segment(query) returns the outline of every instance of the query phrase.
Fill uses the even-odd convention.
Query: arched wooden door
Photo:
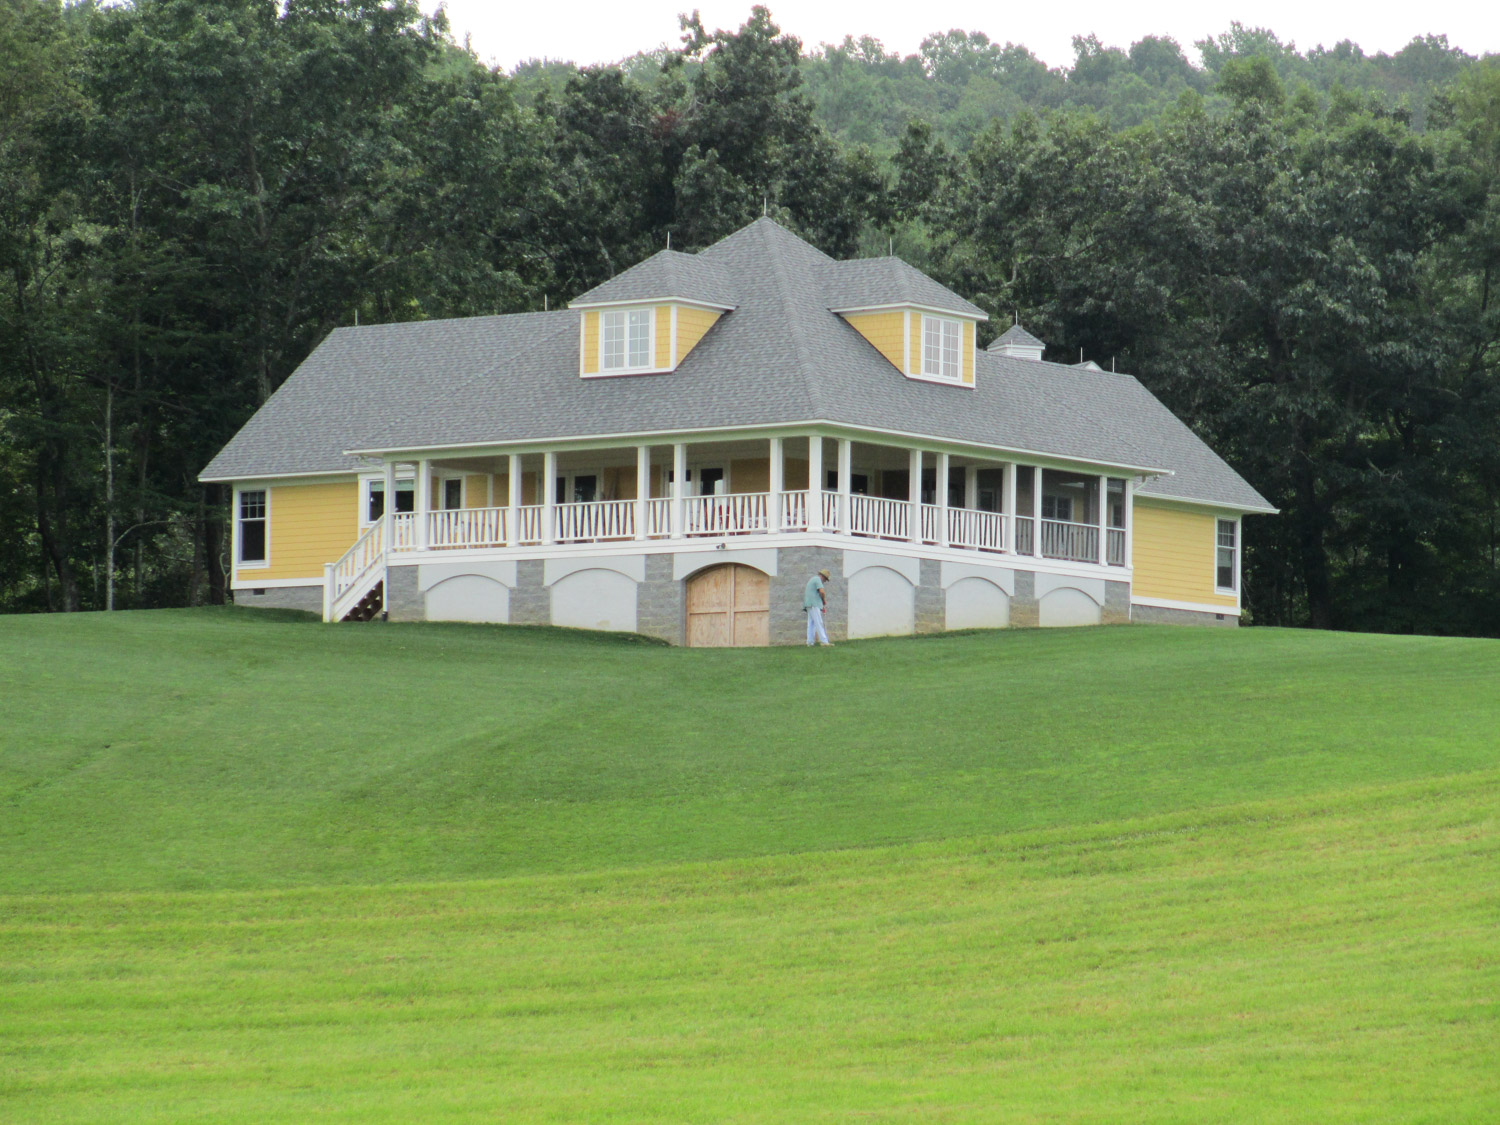
[[[747,566],[730,564],[711,568],[692,576],[687,582],[687,645],[694,647],[765,646],[769,644],[769,578],[765,573]]]

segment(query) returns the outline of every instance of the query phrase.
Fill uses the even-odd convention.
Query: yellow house
[[[802,584],[821,567],[831,570],[829,628],[835,639],[958,628],[1158,621],[1236,624],[1242,606],[1241,517],[1275,509],[1130,375],[1043,361],[1044,344],[1017,326],[978,349],[983,310],[896,258],[836,261],[764,218],[697,254],[660,253],[553,312],[345,328],[334,331],[205,469],[201,478],[233,485],[234,596],[241,604],[311,609],[330,621],[391,618],[529,623],[639,631],[687,645],[793,643],[803,641]]]

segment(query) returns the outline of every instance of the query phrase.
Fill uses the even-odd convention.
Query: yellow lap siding
[[[464,508],[482,508],[490,506],[490,477],[486,475],[469,475],[465,476],[464,493]]]
[[[672,333],[672,305],[662,305],[655,308],[655,344],[654,367],[664,370],[671,367]]]
[[[359,533],[357,522],[358,486],[354,480],[336,483],[272,485],[269,489],[269,566],[262,568],[236,568],[236,578],[244,582],[304,578],[322,579],[324,564],[337,561],[353,544]]]
[[[586,374],[593,374],[599,372],[599,312],[595,310],[583,311],[581,371]]]
[[[730,467],[730,486],[732,491],[736,493],[763,492],[770,491],[770,460],[766,458],[732,460]]]
[[[677,306],[677,363],[681,363],[714,324],[721,314],[713,311],[684,306]]]
[[[846,317],[847,322],[870,342],[897,370],[906,370],[903,364],[906,332],[906,313],[899,311],[873,313],[851,314]]]
[[[1216,518],[1214,514],[1156,505],[1138,498],[1134,507],[1133,550],[1133,594],[1138,597],[1210,604],[1233,608],[1237,605],[1236,595],[1218,592],[1215,587]]]
[[[973,386],[975,381],[975,323],[964,320],[962,328],[962,380],[966,385]]]

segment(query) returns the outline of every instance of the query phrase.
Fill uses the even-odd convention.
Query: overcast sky
[[[1071,36],[1093,32],[1107,45],[1124,47],[1148,34],[1173,36],[1194,64],[1200,62],[1192,41],[1225,32],[1233,19],[1252,27],[1268,27],[1303,50],[1349,38],[1371,53],[1397,51],[1416,35],[1447,34],[1450,43],[1474,54],[1500,51],[1500,18],[1493,0],[1430,0],[1421,4],[1320,3],[1316,0],[1265,0],[1252,4],[1220,4],[1171,0],[1145,0],[1134,4],[1089,0],[1057,6],[952,0],[929,4],[873,4],[865,0],[778,0],[767,5],[783,30],[801,37],[805,49],[868,33],[902,54],[913,53],[928,33],[953,28],[984,31],[993,40],[1020,42],[1053,67],[1072,63]],[[479,57],[508,69],[529,58],[546,57],[586,64],[614,61],[679,39],[677,13],[698,7],[708,28],[737,28],[746,20],[752,3],[680,0],[580,0],[553,4],[504,0],[446,0],[455,38],[461,42],[467,32]],[[422,6],[431,11],[437,0],[423,0]]]

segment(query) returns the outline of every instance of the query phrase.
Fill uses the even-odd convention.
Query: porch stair
[[[390,540],[390,519],[388,515],[374,522],[337,562],[326,564],[322,619],[326,622],[368,621],[382,613],[385,607],[385,594],[388,587],[388,544]]]

